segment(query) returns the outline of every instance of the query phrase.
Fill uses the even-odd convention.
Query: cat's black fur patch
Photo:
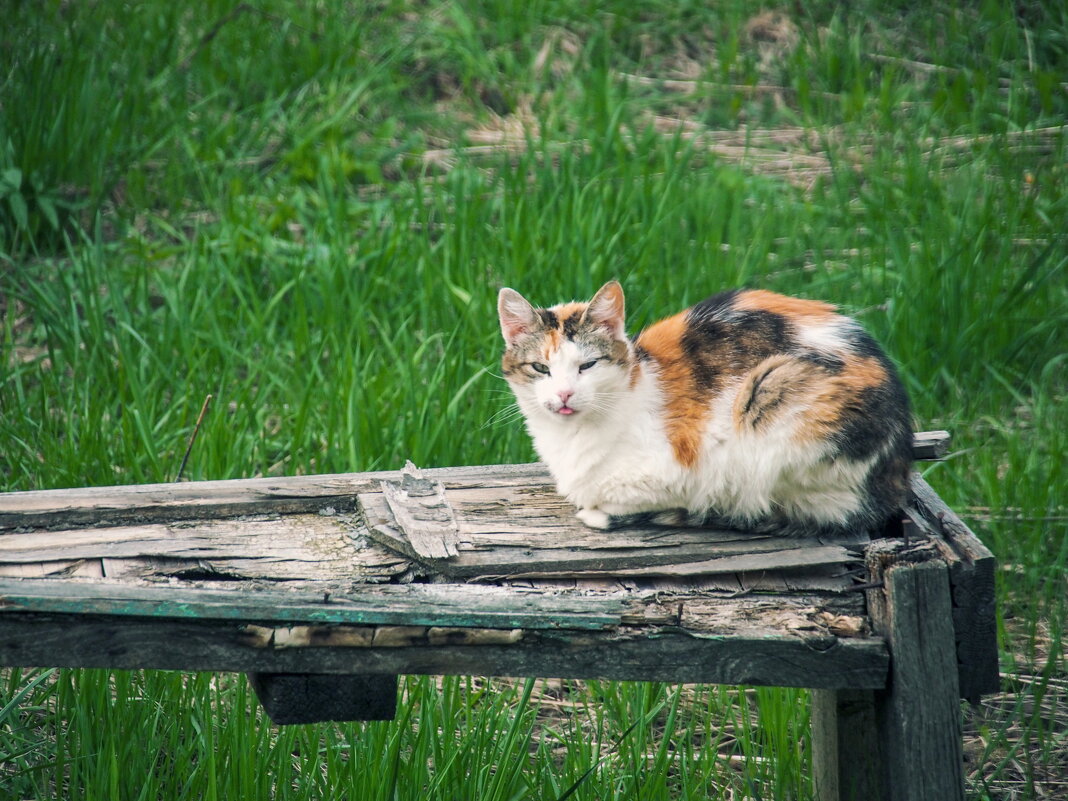
[[[887,381],[877,386],[865,388],[857,394],[855,403],[851,405],[849,414],[842,419],[839,429],[831,438],[840,454],[852,459],[860,460],[869,458],[885,445],[888,426],[894,433],[895,439],[908,444],[907,450],[911,453],[910,428],[907,397],[897,381]],[[878,421],[879,425],[875,425],[872,421]]]
[[[845,362],[840,358],[835,356],[814,351],[804,351],[797,354],[797,358],[815,365],[833,374],[838,374],[842,372],[845,366]]]
[[[712,297],[692,308],[687,316],[688,325],[680,343],[684,354],[689,361],[696,384],[701,391],[712,394],[718,391],[722,373],[737,373],[753,367],[774,353],[782,352],[789,342],[787,322],[781,315],[772,312],[747,310],[739,311],[732,306],[738,292],[725,292]]]
[[[691,308],[687,318],[692,322],[697,318],[704,318],[711,319],[722,316],[724,312],[732,311],[736,298],[741,290],[728,290],[716,294],[700,302]]]
[[[543,325],[548,329],[556,329],[559,325],[558,317],[555,312],[550,309],[537,309],[536,312],[541,318]]]
[[[857,326],[848,331],[846,338],[852,350],[860,356],[878,359],[881,363],[886,364],[888,361],[884,351],[874,338],[865,330]]]
[[[562,329],[564,336],[568,339],[573,340],[578,332],[582,317],[580,311],[572,314],[563,320]]]

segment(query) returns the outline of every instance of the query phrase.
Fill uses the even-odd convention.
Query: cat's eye
[[[599,359],[594,359],[584,363],[579,366],[579,371],[582,372],[587,370],[591,368],[596,365]]]
[[[546,365],[542,363],[530,363],[530,366],[537,372],[543,374],[549,374],[550,368]]]

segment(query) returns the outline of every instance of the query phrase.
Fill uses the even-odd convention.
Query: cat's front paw
[[[588,527],[601,530],[608,530],[612,528],[613,519],[611,515],[599,509],[593,508],[584,508],[577,511],[576,515],[578,519]]]

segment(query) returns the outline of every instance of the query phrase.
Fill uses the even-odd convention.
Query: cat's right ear
[[[609,330],[617,340],[626,340],[625,325],[625,303],[622,287],[618,282],[613,280],[601,287],[590,302],[582,319]]]
[[[502,334],[506,342],[511,345],[521,336],[534,330],[538,323],[538,316],[533,306],[515,290],[505,287],[500,290],[498,301],[498,310]]]

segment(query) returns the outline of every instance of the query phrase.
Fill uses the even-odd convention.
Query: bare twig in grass
[[[1068,751],[1062,745],[1068,738],[1068,681],[1065,677],[1060,636],[1051,631],[1048,620],[1039,620],[1033,629],[1025,619],[1008,617],[1005,621],[1007,640],[1005,646],[1015,655],[1016,669],[1001,672],[1002,692],[984,697],[980,705],[964,707],[965,764],[969,782],[975,786],[997,791],[991,799],[1020,799],[1019,790],[1025,787],[1032,787],[1035,798],[1068,800],[1068,784],[1063,780],[1068,773]]]
[[[750,96],[796,94],[797,90],[793,87],[768,84],[728,84],[704,80],[684,80],[652,77],[619,72],[618,76],[626,81],[642,86],[647,86],[691,94],[700,91],[718,91],[731,92]],[[839,94],[819,91],[810,91],[810,96],[833,100],[841,99]]]
[[[876,53],[868,53],[867,57],[878,63],[891,64],[903,67],[912,71],[927,74],[940,74],[957,75],[963,71],[958,68],[950,67],[893,56],[889,56]]]
[[[900,66],[913,72],[927,75],[938,74],[950,76],[956,76],[966,73],[963,69],[903,58],[875,53],[869,53],[866,57],[878,63]],[[999,86],[1003,89],[1011,88],[1015,82],[1011,79],[1002,77],[998,79]],[[1068,83],[1060,83],[1061,89],[1068,88]],[[1033,65],[1029,65],[1029,71],[1033,72]]]
[[[175,478],[175,482],[180,481],[187,464],[194,443],[213,396],[209,393],[205,398],[201,409],[190,437],[182,460],[179,469]]]

